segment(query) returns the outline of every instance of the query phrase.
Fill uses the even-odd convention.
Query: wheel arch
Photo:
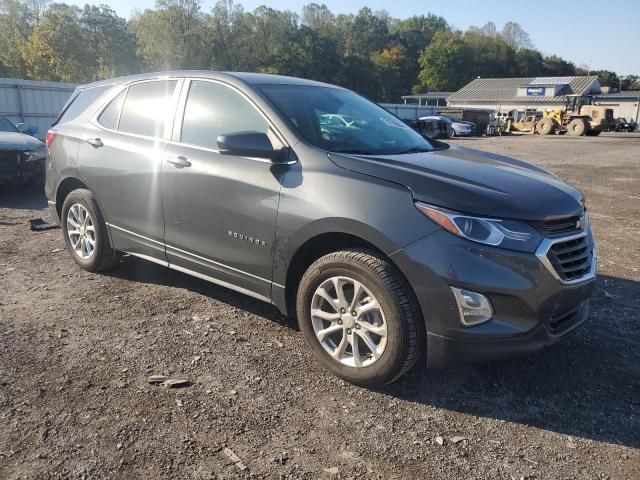
[[[296,318],[295,308],[298,286],[302,277],[311,264],[323,256],[336,251],[352,248],[365,248],[384,258],[394,266],[408,287],[411,295],[416,296],[413,288],[400,268],[390,256],[396,249],[388,249],[389,245],[382,245],[374,239],[348,231],[331,231],[316,234],[305,239],[295,250],[286,266],[286,271],[283,288],[279,298],[274,298],[274,303],[288,316],[292,319]]]
[[[71,176],[63,179],[58,186],[56,190],[55,203],[56,210],[59,218],[61,218],[62,209],[64,202],[66,198],[73,190],[80,189],[90,189],[86,183],[76,177]]]

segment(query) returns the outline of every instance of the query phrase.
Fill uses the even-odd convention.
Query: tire
[[[579,118],[577,118],[572,120],[568,125],[567,129],[569,134],[573,136],[580,136],[584,135],[587,130],[587,126],[585,121]]]
[[[296,300],[297,315],[300,328],[312,352],[321,365],[335,375],[349,382],[366,387],[378,387],[396,380],[414,366],[419,356],[419,349],[424,343],[422,318],[412,291],[394,265],[378,254],[368,249],[349,249],[331,253],[320,258],[310,266],[301,279]],[[321,340],[317,332],[330,327],[334,331]],[[354,302],[355,281],[359,284],[361,293]],[[343,293],[344,303],[340,302],[336,284]],[[383,336],[376,334],[371,328],[384,332]],[[347,310],[342,315],[340,305],[345,305]],[[356,309],[360,311],[355,317],[349,314]],[[332,303],[321,292],[325,291]],[[353,346],[355,341],[357,356]],[[370,340],[365,342],[364,335]]]
[[[116,251],[112,247],[105,222],[92,192],[86,189],[76,189],[69,193],[64,202],[61,214],[61,223],[66,247],[75,263],[85,270],[95,272],[110,269],[118,260]],[[70,234],[70,227],[82,234]],[[78,239],[74,246],[73,239]]]
[[[603,132],[600,130],[588,130],[586,133],[587,136],[598,136]]]
[[[553,133],[555,129],[555,126],[553,121],[549,118],[542,118],[538,123],[536,128],[537,132],[541,135],[548,135]]]

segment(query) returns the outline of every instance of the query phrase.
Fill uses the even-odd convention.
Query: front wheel
[[[380,386],[394,381],[415,365],[422,342],[423,329],[421,317],[411,290],[394,265],[377,253],[364,249],[352,249],[331,253],[314,262],[304,274],[299,286],[297,298],[297,312],[300,328],[315,357],[322,366],[334,374],[350,382],[369,387]]]
[[[117,255],[111,245],[106,225],[92,192],[86,189],[78,189],[69,193],[64,202],[61,213],[62,227],[66,246],[76,264],[88,271],[94,272],[108,269],[116,263]]]

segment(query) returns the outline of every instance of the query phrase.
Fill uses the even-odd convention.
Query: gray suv
[[[111,267],[124,252],[272,303],[284,314],[294,317],[319,364],[346,380],[369,387],[389,383],[408,371],[423,352],[430,367],[532,352],[561,338],[586,320],[596,269],[595,249],[581,193],[552,174],[520,161],[426,139],[387,111],[347,89],[307,80],[262,74],[183,71],[126,77],[83,86],[77,90],[48,134],[46,193],[52,214],[59,219],[70,256],[83,269],[97,272]]]

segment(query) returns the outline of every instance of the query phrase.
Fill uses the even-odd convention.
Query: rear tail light
[[[51,130],[49,130],[46,134],[45,141],[47,148],[49,148],[54,140],[56,135],[55,131]]]

